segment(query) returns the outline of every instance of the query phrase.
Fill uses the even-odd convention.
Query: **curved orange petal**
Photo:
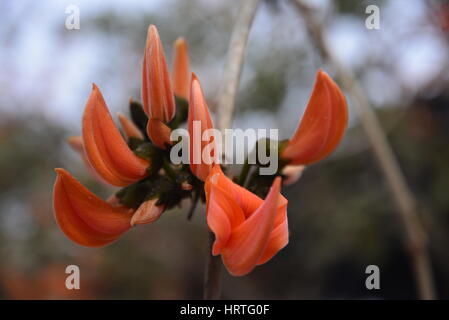
[[[240,207],[245,215],[245,219],[250,217],[253,212],[254,212],[262,205],[263,201],[261,198],[239,185],[235,183],[224,174],[219,165],[214,165],[206,181],[205,185],[206,201],[212,185],[214,185],[218,187],[224,191],[228,197],[232,198]]]
[[[343,137],[347,127],[348,123],[348,109],[346,99],[343,93],[335,82],[330,78],[328,79],[332,80],[328,82],[332,98],[335,102],[336,106],[332,115],[334,119],[331,123],[330,134],[330,139],[329,139],[327,149],[324,157],[331,153],[336,147],[340,142]]]
[[[140,206],[134,213],[130,222],[131,226],[151,223],[155,221],[160,217],[164,210],[163,206],[156,206],[158,199],[152,199],[144,202]]]
[[[160,120],[166,123],[173,119],[176,110],[175,105],[173,91],[171,86],[169,73],[164,51],[157,29],[154,25],[150,25],[148,31],[146,47],[144,53],[142,77],[142,97],[144,109],[149,117]]]
[[[97,86],[93,83],[93,89],[87,102],[83,117],[83,138],[85,153],[91,165],[102,178],[109,183],[116,186],[125,186],[141,179],[147,175],[147,170],[149,163],[145,160],[137,156],[131,151],[115,125],[104,100]]]
[[[289,240],[289,236],[287,214],[287,205],[288,201],[281,195],[278,204],[277,213],[274,224],[273,229],[271,233],[266,247],[261,257],[257,263],[257,265],[263,264],[270,260],[273,256],[288,244]]]
[[[330,77],[320,69],[317,74],[315,85],[310,99],[303,117],[295,133],[282,153],[282,158],[291,160],[290,164],[309,164],[321,160],[330,154],[336,147],[342,138],[347,126],[348,116],[346,101],[340,89]]]
[[[144,138],[143,134],[135,124],[123,114],[119,112],[117,115],[121,125],[123,132],[128,140],[131,138],[135,138],[143,140]]]
[[[219,165],[214,165],[205,183],[206,203],[206,218],[208,226],[215,235],[215,241],[213,246],[212,255],[220,254],[229,239],[232,230],[244,222],[246,217],[240,205],[240,199],[241,195],[240,190],[236,189],[238,185],[234,183],[227,177],[223,173]],[[257,207],[262,203],[261,199],[245,189],[247,193],[247,199],[258,202],[253,206]]]
[[[101,200],[78,182],[70,173],[63,169],[56,169],[57,177],[54,187],[53,197],[54,211],[55,217],[58,224],[62,231],[73,241],[83,246],[96,247],[103,246],[112,242],[130,228],[130,221],[133,213],[130,209],[123,207],[114,207],[105,201]]]
[[[242,224],[232,231],[231,237],[222,252],[223,262],[230,273],[235,276],[242,276],[247,274],[253,270],[263,256],[271,236],[277,213],[278,202],[280,197],[280,188],[281,178],[277,176],[267,197],[261,206]]]
[[[288,201],[284,196],[280,195],[274,225],[266,248],[257,264],[258,265],[262,264],[270,260],[274,255],[288,244],[288,239],[289,235],[288,231],[287,208]],[[234,184],[233,192],[229,192],[229,195],[235,198],[245,215],[246,219],[252,216],[263,203],[264,201],[256,195],[244,188],[232,182],[230,179],[223,175],[228,181],[228,183]],[[223,185],[225,184],[224,179],[221,181]]]
[[[212,232],[215,234],[215,241],[213,247],[212,254],[216,255],[220,254],[222,250],[227,243],[233,229],[234,229],[245,221],[245,215],[234,199],[227,194],[227,191],[215,185],[212,185],[208,194],[207,217],[207,223]]]
[[[67,140],[72,149],[78,153],[82,159],[87,169],[92,176],[97,180],[102,183],[107,184],[107,183],[96,171],[89,162],[85,153],[84,146],[84,144],[82,136],[72,136],[67,139]]]
[[[186,42],[184,38],[178,38],[174,45],[174,57],[172,77],[173,81],[173,87],[174,93],[178,96],[183,98],[187,100],[189,99],[190,85],[190,70],[188,54],[188,50]]]
[[[201,86],[195,74],[192,73],[189,105],[188,118],[188,130],[190,138],[190,146],[189,151],[190,167],[193,174],[203,181],[205,181],[213,166],[213,164],[208,164],[204,162],[202,157],[203,149],[209,144],[214,142],[212,137],[207,141],[202,141],[203,132],[209,129],[213,129],[213,124],[206,101],[205,101]]]
[[[166,144],[170,145],[174,143],[170,140],[171,129],[165,124],[161,121],[156,119],[149,119],[149,120],[147,124],[147,133],[153,144],[162,149],[166,149]]]

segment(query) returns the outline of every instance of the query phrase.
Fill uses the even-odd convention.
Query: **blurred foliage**
[[[255,110],[276,113],[279,109],[287,91],[287,80],[285,76],[288,65],[288,59],[279,59],[280,56],[289,56],[285,53],[281,54],[272,53],[267,56],[260,58],[253,66],[255,73],[247,85],[241,89],[241,93],[238,98],[237,103],[237,112],[244,112],[250,110]]]

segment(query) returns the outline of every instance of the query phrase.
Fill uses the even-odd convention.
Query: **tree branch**
[[[231,125],[235,104],[235,99],[239,84],[246,49],[247,41],[254,16],[260,0],[244,0],[239,9],[239,14],[234,27],[229,46],[222,79],[222,86],[220,89],[217,108],[218,128],[221,131],[227,128]]]
[[[218,130],[223,131],[231,125],[235,104],[235,98],[239,85],[249,32],[260,0],[246,0],[241,2],[237,19],[235,23],[228,50],[227,57],[224,68],[223,79],[218,99],[217,113],[218,119]],[[209,233],[209,248],[204,289],[204,299],[219,299],[221,294],[221,274],[222,264],[219,256],[211,256],[214,234]]]
[[[292,0],[293,4],[304,19],[307,27],[317,47],[324,58],[329,60],[334,66],[337,72],[337,77],[349,94],[354,103],[363,127],[377,159],[381,170],[387,182],[393,198],[398,209],[397,213],[405,231],[404,236],[404,243],[410,256],[420,299],[435,299],[435,295],[431,265],[427,244],[427,234],[420,220],[415,200],[397,160],[381,126],[362,89],[358,84],[351,71],[347,68],[333,55],[325,39],[323,30],[320,24],[315,18],[311,9],[300,0]]]

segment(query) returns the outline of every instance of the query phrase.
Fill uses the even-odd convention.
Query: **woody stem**
[[[221,293],[221,273],[222,265],[219,256],[213,256],[212,254],[208,254],[207,271],[205,275],[204,290],[203,294],[204,299],[213,300],[220,299]],[[214,237],[213,233],[209,232],[209,246],[211,251],[214,241]]]
[[[218,129],[223,131],[230,126],[234,110],[236,93],[238,88],[246,49],[247,42],[252,23],[260,0],[247,0],[241,2],[236,21],[235,21],[229,46],[223,74],[222,85],[218,99],[217,113],[219,122]],[[209,256],[206,268],[206,273],[204,291],[204,299],[219,299],[221,295],[221,271],[222,265],[220,259],[211,255],[214,238],[213,234],[209,233]]]
[[[199,200],[199,193],[196,189],[194,192],[194,198],[193,198],[191,207],[187,215],[187,220],[191,220],[193,216],[193,214],[195,210]]]

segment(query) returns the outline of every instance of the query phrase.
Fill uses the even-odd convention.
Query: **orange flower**
[[[323,71],[319,70],[317,74],[315,85],[310,99],[303,117],[295,133],[281,154],[281,158],[290,160],[289,164],[297,165],[301,164],[304,165],[316,162],[326,157],[334,150],[341,140],[347,127],[348,116],[347,105],[343,94],[335,82]]]
[[[86,156],[90,164],[95,171],[102,179],[111,184],[117,186],[126,186],[141,179],[147,175],[147,170],[149,163],[145,160],[137,156],[131,151],[115,125],[100,91],[94,83],[93,88],[86,105],[83,117],[82,127],[83,137],[83,144]]]
[[[83,186],[64,169],[56,169],[57,175],[53,196],[55,217],[62,231],[73,241],[84,246],[97,247],[111,243],[132,226],[139,224],[149,223],[157,219],[164,210],[164,206],[156,206],[157,199],[147,200],[136,211],[132,209],[119,205],[116,197],[112,197],[107,201],[101,200]],[[84,159],[89,170],[101,180],[116,186],[126,186],[140,180],[146,176],[149,163],[132,152],[116,127],[100,91],[94,84],[85,108],[82,125],[83,137],[71,137],[68,142]],[[140,137],[136,128],[125,116],[119,115],[126,136]]]
[[[165,149],[165,143],[171,143],[166,133],[171,131],[165,124],[172,120],[175,115],[175,102],[164,51],[157,29],[153,24],[149,26],[146,46],[144,54],[142,77],[142,97],[144,110],[150,119],[147,128],[148,135],[155,145],[161,148]],[[160,139],[161,135],[166,139]]]
[[[215,235],[215,240],[212,251],[213,255],[221,254],[223,262],[230,273],[235,276],[242,276],[248,274],[257,266],[269,261],[274,255],[288,244],[287,200],[280,193],[281,178],[277,177],[274,181],[269,193],[264,200],[242,187],[234,183],[224,175],[219,166],[215,165],[206,181],[205,187],[207,206],[207,222],[210,229]]]
[[[184,38],[178,38],[174,45],[174,52],[173,74],[172,76],[174,93],[178,96],[183,98],[187,100],[189,99],[190,83],[190,76],[191,76],[189,64],[187,44]]]
[[[213,129],[213,123],[199,81],[194,73],[192,73],[189,105],[188,118],[188,129],[190,140],[189,156],[190,162],[190,168],[193,174],[203,181],[207,178],[212,168],[213,164],[216,160],[212,150],[211,153],[212,159],[209,161],[204,161],[203,152],[207,146],[214,143],[213,141],[213,137],[205,141],[202,140],[203,133],[209,129]]]
[[[82,185],[67,171],[61,168],[56,169],[57,177],[54,188],[53,199],[55,217],[58,224],[62,231],[73,241],[81,245],[91,247],[98,247],[106,245],[114,241],[130,228],[133,225],[151,222],[158,218],[164,209],[156,206],[148,207],[145,202],[134,214],[134,210],[121,206],[115,206],[97,197]],[[148,220],[148,216],[155,217],[153,220]]]

